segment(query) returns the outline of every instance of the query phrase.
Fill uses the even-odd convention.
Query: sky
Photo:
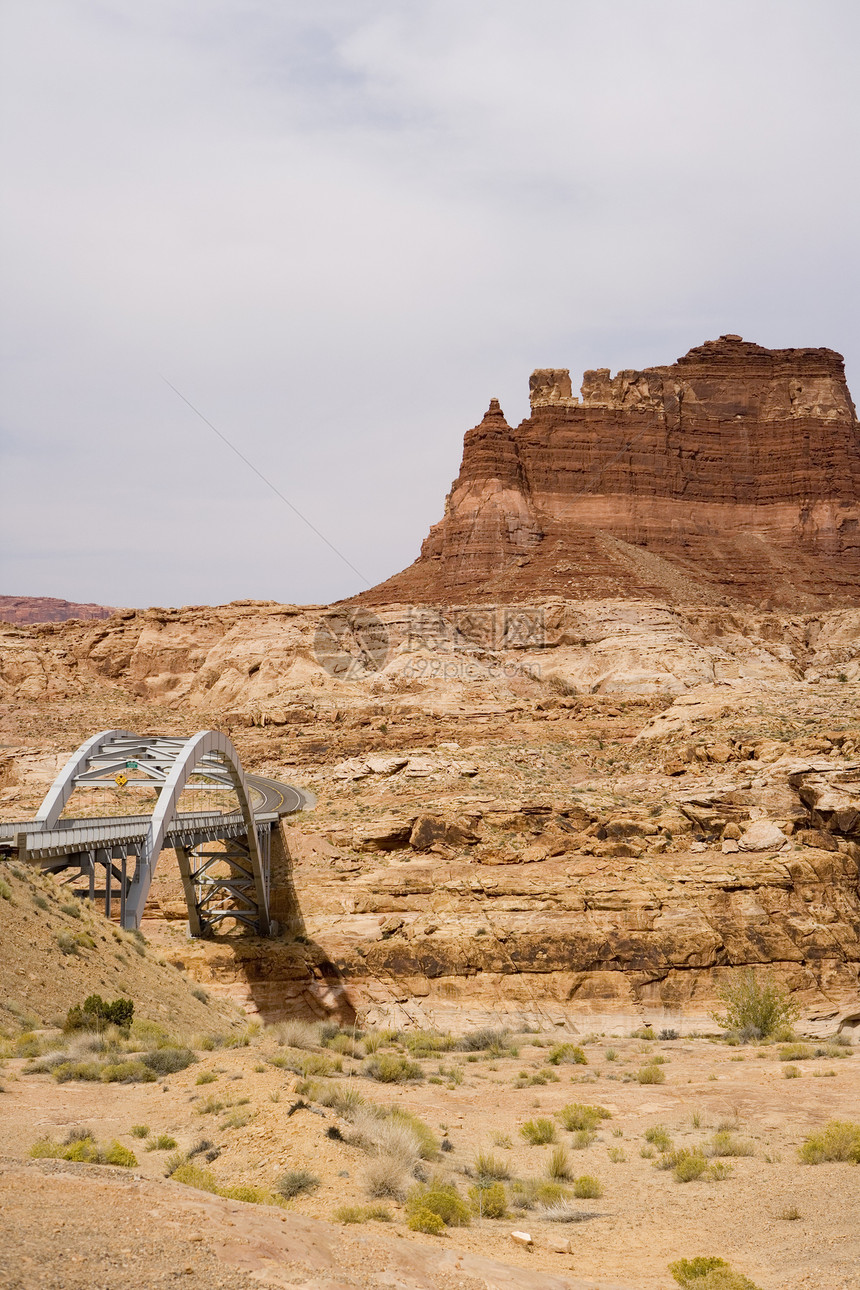
[[[729,331],[768,346],[831,346],[845,355],[849,381],[860,394],[858,175],[860,6],[850,0],[264,0],[6,0],[2,22],[2,175],[0,302],[0,593],[136,606],[219,603],[244,598],[320,604],[359,592],[412,562],[458,471],[463,437],[496,395],[512,424],[528,414],[528,377],[534,367],[569,367],[575,389],[587,367],[637,368],[670,362],[695,345]]]

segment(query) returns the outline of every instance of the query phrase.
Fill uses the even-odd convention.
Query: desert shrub
[[[649,1063],[638,1070],[635,1077],[639,1084],[645,1085],[660,1084],[664,1083],[666,1078],[665,1073],[659,1065]]]
[[[799,1150],[801,1162],[808,1164],[817,1164],[825,1162],[837,1162],[860,1163],[860,1123],[831,1120],[822,1129],[807,1136]]]
[[[576,1130],[571,1140],[571,1145],[574,1149],[581,1150],[590,1147],[596,1139],[596,1132],[589,1129]]]
[[[564,1063],[587,1065],[587,1058],[582,1047],[567,1042],[553,1046],[547,1059],[550,1064],[557,1065]]]
[[[408,1215],[407,1224],[409,1230],[435,1235],[443,1235],[446,1225],[440,1215],[428,1209],[421,1208],[415,1210]]]
[[[801,1073],[800,1069],[792,1064],[789,1064],[784,1067],[782,1071],[783,1078],[797,1078],[801,1077]]]
[[[68,956],[77,954],[79,949],[79,945],[75,937],[69,933],[65,932],[60,932],[55,935],[55,940],[58,947],[63,954]]]
[[[780,1046],[778,1053],[778,1060],[785,1062],[794,1062],[792,1061],[811,1059],[815,1054],[813,1048],[808,1044],[800,1042],[794,1042]]]
[[[413,1113],[403,1108],[394,1106],[388,1109],[387,1116],[393,1123],[405,1126],[413,1133],[417,1142],[417,1153],[423,1160],[434,1160],[438,1155],[440,1147],[439,1140],[427,1124]]]
[[[677,1040],[679,1036],[678,1031],[673,1028],[665,1028],[660,1031],[659,1038],[662,1041],[670,1041]]]
[[[419,1030],[403,1035],[403,1043],[412,1056],[421,1057],[429,1057],[440,1052],[446,1052],[456,1048],[457,1042],[452,1035],[434,1031]]]
[[[142,1059],[145,1065],[151,1070],[162,1076],[183,1070],[198,1060],[192,1049],[185,1047],[163,1047],[144,1054]]]
[[[607,1151],[608,1158],[613,1163],[621,1163],[626,1161],[627,1157],[623,1148],[617,1147],[609,1147]]]
[[[743,1275],[731,1269],[730,1265],[720,1258],[699,1256],[691,1260],[681,1259],[669,1265],[669,1270],[676,1282],[687,1290],[758,1290],[754,1283]]]
[[[547,1173],[550,1178],[559,1181],[567,1181],[570,1176],[570,1162],[567,1150],[562,1144],[553,1148],[547,1167]]]
[[[59,1083],[64,1083],[73,1080],[80,1080],[97,1081],[101,1080],[102,1064],[97,1061],[67,1061],[56,1065],[52,1070],[53,1078]]]
[[[334,1083],[319,1087],[317,1099],[321,1105],[328,1106],[337,1111],[339,1115],[349,1119],[353,1117],[359,1108],[365,1104],[365,1100],[357,1088],[350,1086],[344,1088]]]
[[[609,1047],[611,1048],[606,1049],[604,1055],[606,1060],[610,1062],[616,1061],[618,1057],[618,1053],[616,1049]]]
[[[199,1102],[195,1109],[195,1113],[199,1115],[216,1114],[225,1109],[225,1103],[211,1095]]]
[[[705,1174],[708,1168],[708,1162],[701,1150],[683,1148],[673,1153],[672,1170],[673,1176],[677,1182],[683,1183],[699,1179]]]
[[[256,1112],[247,1108],[234,1111],[227,1115],[221,1123],[221,1129],[236,1129],[243,1128],[255,1118]]]
[[[654,1041],[657,1037],[652,1025],[648,1024],[640,1028],[631,1032],[631,1037],[647,1041]]]
[[[646,1141],[653,1145],[661,1152],[668,1152],[671,1146],[671,1138],[667,1129],[662,1125],[656,1125],[648,1128],[643,1135]]]
[[[574,1103],[563,1106],[557,1115],[564,1128],[570,1131],[583,1130],[593,1130],[597,1128],[601,1120],[611,1118],[611,1112],[605,1108],[598,1105],[589,1105]]]
[[[269,1189],[252,1184],[241,1184],[230,1187],[223,1187],[218,1189],[218,1194],[226,1198],[253,1204],[268,1204],[277,1203],[277,1199]]]
[[[516,1180],[510,1183],[509,1190],[513,1204],[518,1208],[525,1209],[533,1209],[537,1204],[544,1205],[551,1205],[565,1199],[569,1193],[568,1189],[560,1183],[533,1178],[521,1180]]]
[[[173,1180],[188,1186],[201,1190],[217,1194],[218,1188],[214,1174],[210,1171],[186,1161],[180,1164],[170,1175]]]
[[[511,1176],[511,1169],[508,1163],[489,1152],[479,1151],[475,1154],[473,1165],[475,1175],[480,1179],[487,1179],[493,1181],[508,1180]]]
[[[320,1179],[308,1170],[300,1169],[295,1169],[284,1172],[277,1181],[276,1187],[278,1194],[287,1199],[315,1190],[320,1184]]]
[[[496,1029],[488,1027],[482,1027],[461,1036],[455,1043],[458,1050],[468,1052],[487,1051],[493,1055],[515,1054],[515,1050],[509,1045],[509,1032],[505,1029]]]
[[[379,1082],[388,1083],[402,1083],[423,1079],[423,1073],[420,1065],[404,1057],[390,1055],[374,1056],[367,1058],[363,1065],[363,1073]]]
[[[203,1086],[217,1081],[218,1077],[215,1072],[206,1070],[199,1073],[195,1081],[196,1086]]]
[[[363,1056],[365,1051],[359,1041],[346,1032],[341,1032],[326,1042],[326,1047],[342,1056],[347,1056],[355,1058]]]
[[[486,1187],[474,1186],[469,1189],[469,1197],[473,1211],[486,1218],[499,1219],[507,1217],[507,1200],[505,1188],[502,1182],[496,1182]]]
[[[168,1134],[160,1134],[146,1143],[146,1151],[172,1151],[176,1149],[178,1141]]]
[[[150,1129],[148,1125],[142,1124],[132,1125],[130,1132],[132,1136],[141,1139],[147,1138],[150,1134]]]
[[[380,1154],[368,1161],[364,1171],[364,1188],[370,1196],[379,1199],[389,1198],[397,1200],[402,1199],[412,1171],[410,1165],[400,1156]]]
[[[365,1206],[353,1206],[341,1206],[333,1212],[335,1220],[344,1224],[363,1223],[369,1221],[392,1222],[393,1217],[390,1211],[384,1206],[377,1205]]]
[[[77,904],[70,902],[61,902],[59,905],[59,910],[68,916],[75,918],[81,918],[81,912],[80,908]]]
[[[12,890],[8,883],[4,880],[0,878],[0,898],[8,901],[12,901]]]
[[[142,1061],[132,1060],[109,1062],[100,1067],[100,1078],[103,1083],[138,1083],[155,1082],[156,1074]]]
[[[791,1029],[799,1017],[799,1007],[772,979],[757,976],[753,971],[746,971],[717,988],[717,995],[725,1010],[723,1014],[712,1012],[711,1017],[721,1029],[738,1033],[742,1036],[767,1038],[781,1031]]]
[[[55,1158],[78,1162],[117,1166],[129,1168],[137,1167],[138,1162],[133,1152],[115,1140],[105,1144],[98,1144],[88,1131],[80,1130],[72,1130],[64,1143],[59,1143],[48,1137],[39,1140],[30,1148],[30,1156],[36,1158]]]
[[[715,1133],[707,1147],[707,1153],[712,1156],[719,1157],[732,1157],[751,1156],[755,1153],[753,1144],[747,1140],[736,1138],[731,1132],[723,1130]]]
[[[522,1125],[520,1131],[523,1137],[532,1145],[542,1145],[553,1143],[556,1139],[556,1129],[554,1123],[546,1118],[538,1118],[526,1122]]]
[[[603,1188],[601,1183],[595,1177],[588,1175],[582,1175],[573,1180],[572,1186],[574,1197],[581,1199],[592,1199],[601,1197],[603,1194]]]
[[[65,1032],[80,1030],[104,1031],[109,1025],[116,1025],[119,1029],[127,1032],[132,1024],[134,1009],[133,1000],[121,998],[109,1003],[96,993],[87,997],[81,1005],[76,1005],[68,1010],[64,1027]]]
[[[470,1221],[470,1210],[454,1184],[434,1179],[426,1184],[420,1184],[411,1191],[407,1199],[406,1208],[408,1216],[425,1211],[437,1214],[448,1227],[461,1227],[468,1226]]]

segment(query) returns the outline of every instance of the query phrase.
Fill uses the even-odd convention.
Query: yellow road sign
[[[128,781],[128,777],[124,773],[120,772],[115,776],[115,782],[120,788],[126,785]]]

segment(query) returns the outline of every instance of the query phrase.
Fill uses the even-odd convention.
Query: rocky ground
[[[106,622],[4,628],[0,720],[0,814],[8,820],[31,816],[68,753],[100,727],[184,735],[213,725],[229,731],[248,769],[312,788],[317,809],[287,821],[275,860],[273,902],[283,935],[190,943],[172,854],[161,858],[140,941],[71,903],[53,880],[3,867],[10,899],[0,899],[5,1037],[3,1205],[9,1229],[3,1274],[11,1285],[149,1285],[178,1276],[187,1284],[344,1286],[667,1287],[672,1258],[717,1253],[765,1289],[849,1287],[858,1274],[855,1171],[849,1163],[800,1164],[797,1147],[830,1119],[860,1119],[856,1046],[827,1046],[833,1036],[855,1037],[860,974],[860,718],[857,610],[784,618],[749,612],[551,603],[543,616],[547,639],[478,650],[447,629],[409,638],[416,622],[401,608],[383,614],[388,654],[332,670],[332,653],[313,646],[325,612],[261,606],[119,614]],[[408,1231],[404,1201],[414,1175],[386,1203],[393,1222],[331,1226],[338,1206],[375,1204],[365,1181],[370,1157],[330,1086],[356,1088],[371,1105],[407,1107],[454,1148],[416,1166],[429,1177],[442,1170],[467,1198],[479,1149],[506,1160],[508,1219],[478,1217],[440,1237]],[[49,1050],[65,1009],[91,992],[134,995],[139,1014],[194,1045],[197,1062],[154,1083],[58,1082],[18,1048],[21,1032],[38,1031],[31,1051]],[[719,988],[752,967],[777,980],[801,1006],[798,1033],[824,1054],[780,1061],[779,1046],[718,1043],[711,1015]],[[528,1179],[545,1178],[553,1146],[528,1146],[520,1128],[534,1117],[552,1118],[576,1176],[597,1177],[601,1197],[570,1204],[595,1216],[562,1225],[513,1205]],[[282,1207],[206,1192],[164,1177],[170,1152],[145,1150],[130,1132],[135,1123],[175,1139],[181,1154],[208,1137],[214,1186],[273,1188],[286,1169],[311,1168],[320,1184]],[[655,1164],[644,1132],[664,1124],[675,1147],[710,1147],[723,1122],[754,1154],[727,1159],[732,1172],[682,1183]],[[135,1151],[131,1169],[27,1157],[34,1139],[86,1127]],[[262,1023],[329,1016],[344,1029],[301,1050],[279,1043],[277,1029],[246,1030],[248,1015]],[[505,1035],[495,1051],[415,1047],[419,1031],[461,1036],[482,1026]],[[600,1105],[613,1113],[580,1145],[556,1116],[571,1101]],[[122,789],[70,802],[70,813],[122,813],[143,808]],[[414,1080],[388,1085],[368,1076],[367,1061],[378,1054],[418,1064]],[[120,1242],[108,1217],[118,1204],[152,1220]],[[547,1063],[557,1042],[581,1045],[587,1065]],[[656,1054],[666,1082],[639,1084],[638,1072]],[[646,1023],[679,1039],[636,1038]]]

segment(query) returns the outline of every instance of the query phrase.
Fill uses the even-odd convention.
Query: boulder
[[[739,849],[743,851],[757,852],[780,849],[788,843],[788,839],[781,829],[772,821],[765,819],[760,819],[751,823],[738,840]]]

